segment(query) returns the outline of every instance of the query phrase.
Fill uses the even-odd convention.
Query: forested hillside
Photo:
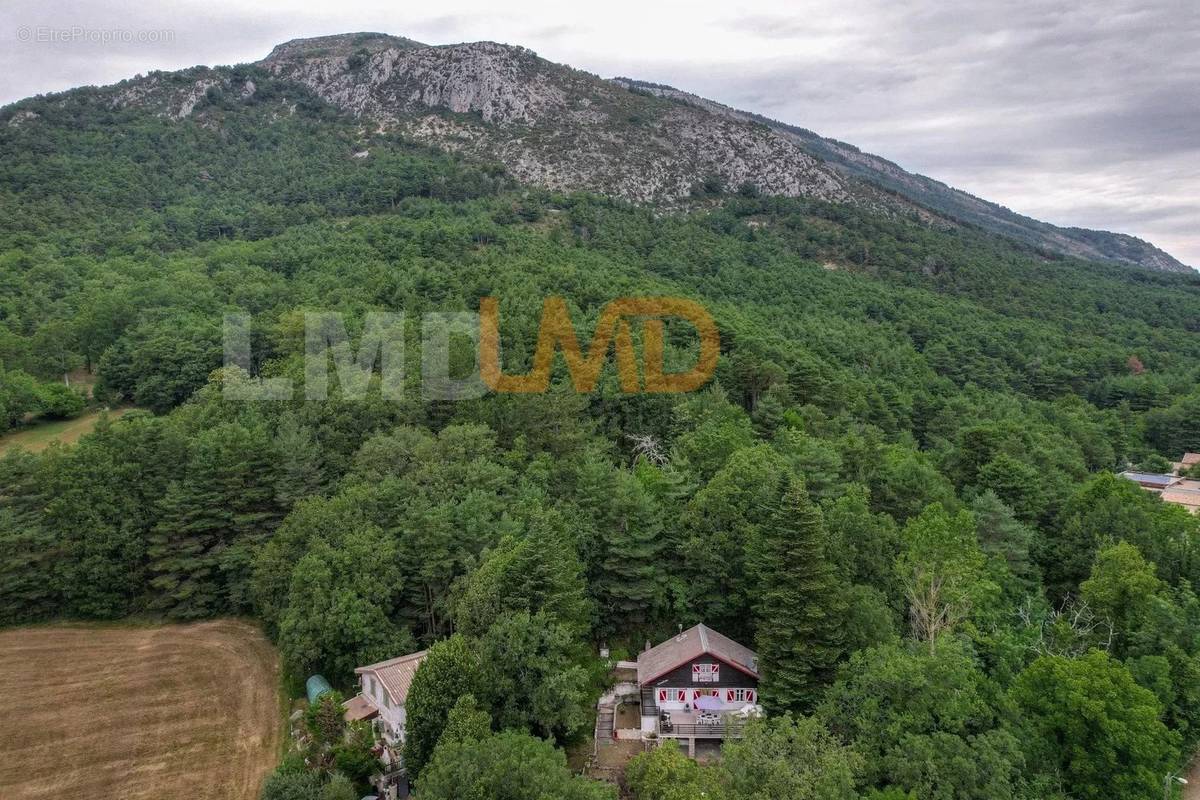
[[[522,186],[497,167],[475,165],[363,127],[294,84],[252,67],[157,77],[185,88],[211,72],[215,83],[180,120],[93,88],[24,102],[0,114],[0,426],[49,412],[63,372],[94,372],[96,402],[131,402],[144,410],[101,425],[76,445],[0,459],[0,621],[251,615],[266,625],[294,679],[319,671],[345,689],[356,666],[431,646],[428,679],[464,698],[453,709],[412,704],[410,762],[421,798],[488,796],[484,779],[538,773],[548,797],[607,797],[608,789],[571,776],[551,745],[578,741],[599,687],[598,642],[626,653],[699,621],[759,649],[768,721],[727,751],[722,767],[697,767],[666,747],[633,762],[628,788],[640,800],[694,798],[1155,798],[1200,742],[1200,522],[1112,473],[1200,449],[1200,278],[1064,259],[966,227],[950,228],[866,208],[703,186],[689,214]],[[564,296],[582,333],[610,299],[648,294],[694,298],[711,311],[722,334],[718,374],[705,390],[685,395],[622,394],[611,365],[593,394],[575,394],[560,360],[549,394],[432,402],[421,399],[418,329],[422,312],[478,310],[480,297],[499,298],[506,367],[528,367],[545,296]],[[406,311],[410,342],[405,400],[335,393],[326,403],[303,400],[304,311],[341,311],[356,336],[368,311]],[[297,396],[287,401],[236,401],[221,389],[251,377],[222,365],[222,316],[249,312],[256,375],[295,377]],[[694,345],[688,328],[670,326],[668,361],[687,361]],[[305,785],[315,799],[320,780],[285,769],[275,787]]]

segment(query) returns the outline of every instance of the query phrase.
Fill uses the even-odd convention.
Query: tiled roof
[[[1161,493],[1160,497],[1164,502],[1168,502],[1194,509],[1200,507],[1200,489],[1171,487]]]
[[[406,702],[407,694],[417,670],[428,651],[421,651],[415,653],[355,669],[355,674],[373,673],[382,685],[395,705],[402,705]]]
[[[643,685],[700,656],[707,654],[715,657],[758,678],[758,658],[755,652],[704,625],[700,624],[640,654],[637,658],[639,683]]]

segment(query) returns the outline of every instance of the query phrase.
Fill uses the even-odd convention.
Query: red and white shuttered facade
[[[706,689],[665,688],[661,687],[656,690],[656,702],[659,707],[665,710],[680,710],[686,705],[694,706],[701,697],[708,696],[714,696],[721,700],[730,710],[739,709],[749,703],[757,703],[757,690],[753,687]]]
[[[703,697],[715,697],[722,705],[714,711],[734,711],[758,702],[757,676],[742,668],[722,662],[719,658],[706,653],[665,672],[647,684],[653,689],[655,702],[660,710],[675,711],[694,709],[697,701]]]

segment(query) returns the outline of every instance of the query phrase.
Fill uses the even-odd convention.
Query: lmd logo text
[[[527,394],[548,391],[555,353],[561,351],[575,392],[593,392],[610,350],[614,352],[617,378],[622,393],[678,393],[692,391],[704,385],[714,374],[719,354],[719,333],[713,316],[696,301],[671,297],[626,297],[611,301],[601,309],[586,356],[581,347],[564,298],[555,296],[544,299],[531,370],[522,374],[505,373],[502,366],[499,301],[493,297],[481,298],[479,312],[431,312],[421,315],[421,396],[428,400],[457,400],[477,398],[489,392]],[[365,395],[378,368],[380,392],[397,400],[403,396],[405,372],[405,314],[401,312],[371,312],[364,316],[358,350],[354,351],[342,313],[309,312],[304,315],[304,398],[318,402],[328,397],[332,362],[341,392],[351,400]],[[225,367],[239,368],[237,372],[226,371],[225,394],[234,400],[287,400],[293,398],[294,384],[290,378],[249,378],[252,361],[250,315],[234,314],[224,317]],[[698,356],[691,370],[667,373],[664,362],[666,320],[679,319],[690,323],[698,337]],[[477,349],[474,368],[465,376],[451,377],[451,339],[456,336],[470,337]],[[639,323],[643,362],[639,371],[632,325]],[[246,377],[231,379],[244,372]]]

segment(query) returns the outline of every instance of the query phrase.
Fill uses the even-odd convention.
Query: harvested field
[[[56,421],[38,422],[0,436],[0,457],[7,451],[20,448],[33,452],[40,452],[53,443],[74,444],[83,436],[93,431],[100,418],[102,411],[88,411],[73,419]],[[109,419],[114,421],[135,409],[131,407],[108,410]]]
[[[252,800],[279,756],[284,730],[278,690],[278,662],[273,648],[257,628],[241,621],[217,621],[190,625],[145,626],[49,625],[0,631],[0,775],[0,796],[7,800],[77,797],[93,800]]]

